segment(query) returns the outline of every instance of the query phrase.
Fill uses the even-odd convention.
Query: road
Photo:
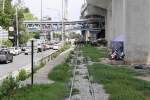
[[[14,59],[12,63],[6,64],[0,64],[0,78],[12,72],[17,70],[22,67],[31,63],[31,55],[27,55],[21,54],[17,56],[14,56]],[[53,52],[56,52],[53,50],[49,50],[45,51],[41,53],[35,53],[34,56],[34,60],[38,60],[42,58],[47,56]]]

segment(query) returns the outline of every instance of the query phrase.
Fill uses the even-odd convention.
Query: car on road
[[[15,56],[20,54],[21,53],[21,49],[16,47],[12,47],[10,48],[9,49],[11,54],[13,54]]]
[[[31,48],[26,48],[24,52],[25,55],[29,55],[31,52]]]
[[[53,50],[59,50],[60,46],[58,44],[54,44],[56,45],[53,45]]]
[[[37,49],[37,53],[44,51],[43,50],[42,45],[40,44],[38,44]]]
[[[0,50],[0,62],[3,62],[7,64],[7,63],[12,62],[13,62],[13,54],[11,54],[9,50]]]

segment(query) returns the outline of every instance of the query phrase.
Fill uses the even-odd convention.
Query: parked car
[[[7,64],[7,63],[12,62],[13,62],[13,56],[10,52],[9,50],[1,50],[0,53],[0,62],[3,62]]]

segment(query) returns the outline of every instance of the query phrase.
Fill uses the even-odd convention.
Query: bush
[[[23,81],[28,77],[27,73],[25,69],[21,69],[18,76],[17,77],[17,81]]]
[[[14,80],[16,79],[11,76],[9,76],[5,79],[4,79],[0,87],[0,100],[5,96],[7,96],[16,88],[18,88],[18,84],[16,80]]]
[[[2,43],[8,47],[12,47],[13,45],[12,41],[8,40],[6,41],[5,41]]]
[[[69,69],[70,69],[68,64],[66,63],[62,63],[64,64],[57,65],[49,74],[49,76],[48,74],[49,79],[53,80],[57,82],[65,82],[69,81],[70,76]]]

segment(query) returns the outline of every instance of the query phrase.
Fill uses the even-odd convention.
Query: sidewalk
[[[73,48],[71,48],[67,50],[59,55],[56,59],[52,60],[49,62],[42,68],[38,71],[36,71],[38,72],[34,74],[34,84],[50,84],[55,82],[53,81],[48,79],[48,74],[55,66],[61,64],[64,60],[65,62],[65,59],[68,55],[71,50],[73,50]],[[31,77],[22,82],[23,85],[31,84]]]

